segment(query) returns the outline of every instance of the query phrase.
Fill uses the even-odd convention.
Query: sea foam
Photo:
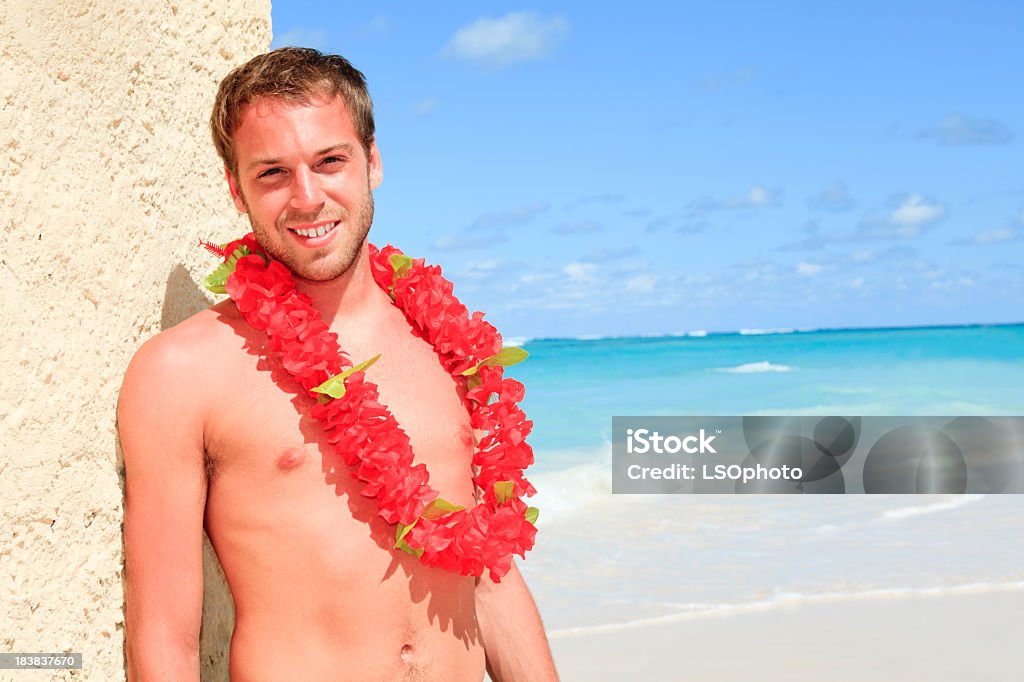
[[[732,367],[721,368],[717,368],[716,371],[738,374],[745,374],[775,372],[787,372],[792,371],[792,367],[785,365],[772,363],[768,361],[759,361],[761,362],[747,363]]]
[[[597,448],[538,452],[535,457],[540,461],[548,460],[578,462],[583,463],[556,470],[533,472],[528,470],[528,477],[539,492],[529,500],[531,505],[540,508],[539,524],[567,517],[590,505],[604,503],[611,499],[612,482],[611,477],[611,443],[605,443]]]
[[[898,520],[904,518],[945,511],[958,508],[980,500],[984,498],[985,494],[972,494],[970,495],[960,495],[944,501],[928,505],[919,505],[903,507],[886,511],[882,514],[882,518],[889,520]]]

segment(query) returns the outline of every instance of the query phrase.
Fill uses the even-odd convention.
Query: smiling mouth
[[[335,222],[328,223],[315,227],[305,229],[299,228],[291,228],[292,231],[301,236],[309,238],[314,237],[319,237],[327,234],[335,229],[340,223],[340,221],[333,221]]]

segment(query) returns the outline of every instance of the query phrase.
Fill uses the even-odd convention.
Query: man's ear
[[[375,189],[380,185],[383,179],[383,168],[379,150],[374,139],[371,145],[370,154],[368,161],[368,176],[370,188]]]
[[[231,196],[238,211],[245,215],[248,211],[237,182],[237,181],[227,166],[225,164],[224,169]]]

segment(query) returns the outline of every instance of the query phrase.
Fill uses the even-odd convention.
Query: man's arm
[[[207,483],[202,424],[198,402],[201,393],[190,379],[188,352],[175,343],[173,335],[165,333],[147,342],[134,357],[127,370],[118,403],[118,425],[125,465],[126,641],[129,682],[199,680],[199,643],[203,589],[202,562],[202,532]]]
[[[486,655],[488,675],[496,682],[540,682],[557,681],[557,674],[540,617],[533,599],[514,562],[512,567],[499,584],[494,584],[486,574],[478,579],[476,591],[477,614]]]

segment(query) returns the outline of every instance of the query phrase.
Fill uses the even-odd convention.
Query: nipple
[[[304,449],[300,447],[286,448],[277,458],[276,463],[277,467],[283,471],[291,470],[303,464],[306,457],[306,453]]]

